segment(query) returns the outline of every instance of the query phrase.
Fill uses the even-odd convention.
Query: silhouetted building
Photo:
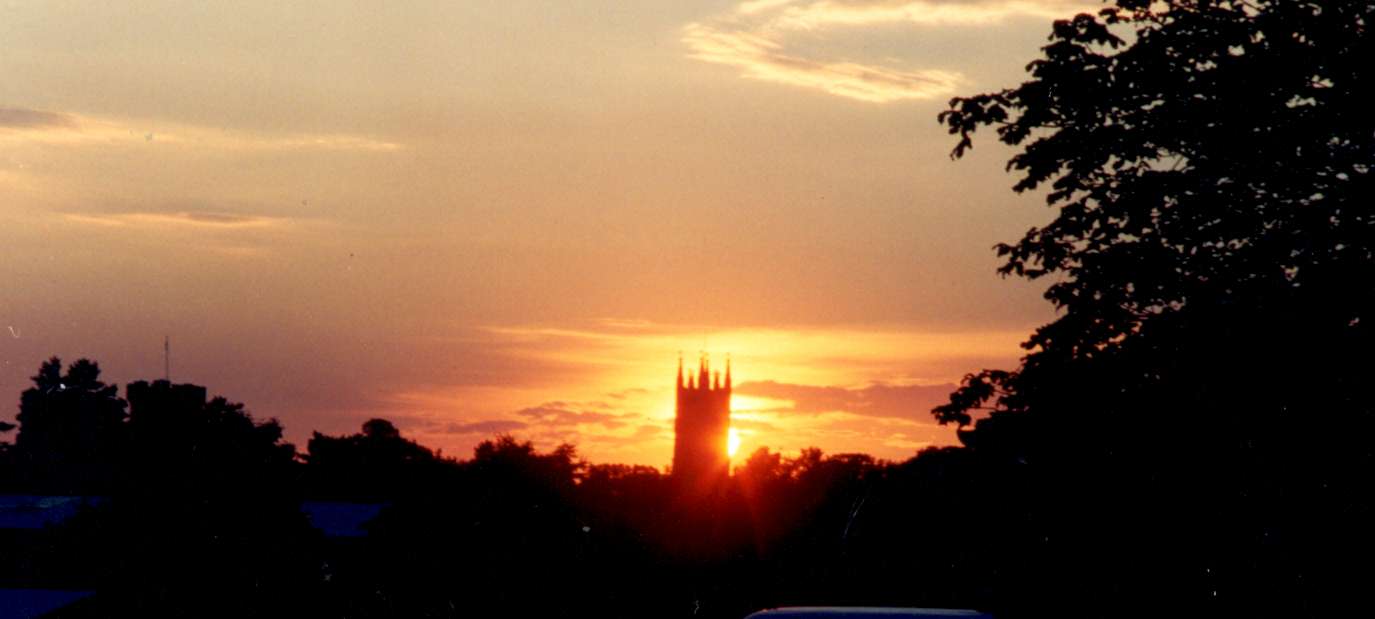
[[[697,376],[685,378],[681,356],[678,370],[675,424],[675,446],[672,467],[672,476],[689,486],[706,486],[715,480],[725,478],[729,474],[728,438],[730,419],[731,378],[729,359],[726,364],[724,379],[719,372],[710,372],[707,357],[702,355]]]

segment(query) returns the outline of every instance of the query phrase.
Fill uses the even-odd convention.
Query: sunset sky
[[[1014,365],[1026,334],[1053,316],[1037,284],[998,278],[992,246],[1050,218],[1041,195],[1013,195],[1003,164],[1012,151],[985,141],[960,163],[948,159],[953,140],[934,119],[949,97],[1016,85],[1048,33],[1050,20],[1096,3],[1027,0],[483,1],[395,3],[293,2],[213,3],[14,1],[0,5],[0,386],[7,420],[42,359],[95,358],[113,383],[163,375],[163,335],[170,336],[172,377],[246,403],[256,417],[278,417],[301,448],[310,431],[353,432],[369,417],[387,417],[420,442],[466,458],[475,442],[504,431],[546,447],[568,440],[592,461],[666,465],[671,458],[673,385],[678,355],[732,357],[742,454],[761,446],[792,452],[808,445],[901,460],[926,445],[954,443],[954,429],[936,426],[928,413],[968,371]]]

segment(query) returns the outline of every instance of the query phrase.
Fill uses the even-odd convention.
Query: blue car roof
[[[758,611],[750,615],[745,619],[883,619],[952,618],[975,619],[980,618],[991,619],[991,615],[973,610],[916,608],[874,607],[785,607]]]

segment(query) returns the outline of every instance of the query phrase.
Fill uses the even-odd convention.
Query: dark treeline
[[[303,452],[282,440],[282,428],[196,386],[135,382],[121,399],[93,362],[78,360],[62,375],[56,358],[44,364],[23,396],[14,443],[0,447],[0,493],[102,497],[62,524],[10,540],[0,566],[2,586],[89,589],[98,593],[57,616],[240,616],[439,617],[496,615],[738,617],[761,607],[807,603],[991,608],[1003,616],[1123,616],[1183,603],[1196,612],[1317,615],[1346,603],[1371,570],[1354,560],[1370,547],[1370,450],[1364,433],[1295,428],[1297,421],[1263,414],[1288,393],[1279,388],[1244,399],[1251,408],[1213,414],[1192,407],[1189,428],[1125,427],[1134,408],[1083,427],[1057,427],[1054,432],[1007,424],[1018,415],[996,415],[963,436],[973,447],[929,449],[900,464],[810,449],[790,458],[761,448],[738,465],[732,478],[708,494],[687,494],[655,467],[585,463],[569,445],[545,453],[507,436],[482,442],[468,460],[441,457],[379,419],[346,436],[313,435]],[[302,500],[382,502],[385,506],[360,538],[326,539],[301,513]],[[1186,369],[1212,381],[1243,381],[1230,372],[1254,365]],[[1208,392],[1160,392],[1178,405]]]
[[[207,396],[204,387],[141,382],[129,384],[123,397],[100,381],[98,365],[83,359],[65,369],[56,358],[44,363],[21,399],[16,439],[3,450],[0,493],[103,497],[67,521],[27,538],[0,566],[10,586],[93,589],[99,594],[62,612],[63,616],[421,616],[556,615],[737,617],[764,606],[807,603],[849,603],[951,606],[987,605],[991,562],[979,544],[949,532],[949,525],[992,527],[995,512],[976,491],[978,474],[965,449],[930,450],[905,463],[883,463],[863,455],[825,455],[812,448],[791,459],[762,448],[740,464],[733,478],[710,491],[687,494],[656,467],[585,463],[569,445],[545,453],[508,436],[484,441],[467,460],[441,457],[378,418],[346,437],[314,434],[302,452],[283,440],[279,423],[255,420],[238,404]],[[380,502],[386,505],[359,539],[326,539],[301,515],[301,500]]]

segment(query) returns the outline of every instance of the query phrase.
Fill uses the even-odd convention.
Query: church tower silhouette
[[[702,353],[696,378],[689,376],[685,380],[682,356],[679,357],[675,421],[675,444],[672,468],[672,476],[691,486],[705,486],[716,480],[723,479],[729,475],[728,438],[730,419],[731,375],[729,357],[726,362],[724,380],[719,372],[710,372],[707,355]]]

